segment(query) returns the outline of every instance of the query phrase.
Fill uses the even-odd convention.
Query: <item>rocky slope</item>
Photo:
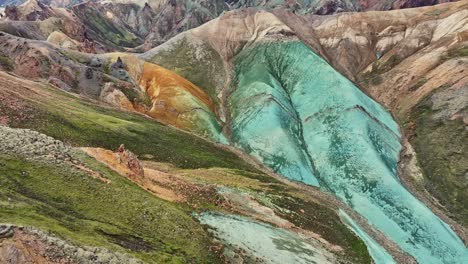
[[[364,245],[341,221],[337,209],[341,208],[350,215],[356,216],[348,207],[333,198],[316,190],[302,191],[301,187],[268,175],[245,162],[232,152],[190,135],[164,126],[141,116],[117,112],[35,83],[0,73],[1,114],[8,116],[7,124],[14,127],[28,127],[66,141],[76,146],[100,147],[101,150],[86,150],[111,169],[105,167],[79,150],[36,132],[2,127],[1,170],[10,176],[2,179],[0,194],[7,202],[0,207],[2,221],[31,226],[51,232],[80,246],[93,246],[127,254],[148,262],[194,261],[203,263],[222,258],[227,260],[263,258],[273,260],[267,256],[258,254],[254,248],[246,249],[234,244],[227,248],[207,238],[212,236],[202,228],[201,224],[190,217],[193,213],[213,212],[221,223],[231,217],[238,218],[240,214],[253,228],[266,226],[257,221],[267,222],[274,235],[278,233],[285,237],[280,241],[265,246],[270,251],[282,248],[275,256],[291,261],[297,251],[285,249],[282,245],[298,243],[303,247],[304,261],[311,260],[307,253],[313,250],[333,262],[370,263],[370,258]],[[137,164],[126,157],[135,155],[116,155],[101,148],[116,149],[120,143],[131,146],[136,155],[143,158],[144,173],[135,173],[128,164]],[[405,259],[398,249],[393,248],[393,253]],[[13,82],[17,88],[14,92],[8,88]],[[386,245],[392,250],[392,243],[381,242]],[[270,236],[264,236],[264,241],[271,241]],[[188,234],[192,240],[185,240]]]
[[[343,13],[330,16],[311,15],[312,2],[293,3],[286,8],[271,9],[273,2],[229,1],[230,8],[243,5],[262,7],[229,11],[217,18],[227,7],[223,2],[201,1],[143,1],[87,2],[68,9],[52,8],[30,1],[17,8],[17,17],[8,17],[0,23],[0,123],[11,127],[32,129],[40,132],[2,127],[1,170],[8,172],[0,191],[0,222],[30,226],[47,231],[80,248],[92,247],[104,249],[147,262],[235,262],[310,263],[416,263],[460,263],[467,258],[466,244],[466,148],[466,59],[467,4],[463,2],[386,12]],[[363,9],[388,9],[417,3],[391,2],[392,6],[376,7],[376,2],[341,2]],[[23,244],[4,240],[24,252],[40,252],[47,243],[24,249]],[[188,231],[195,240],[187,241],[180,230]],[[98,257],[90,254],[90,263]],[[66,261],[76,261],[73,254]]]
[[[409,8],[433,5],[441,3],[450,2],[450,0],[430,0],[428,1],[424,0],[420,1],[416,0],[385,0],[381,1],[369,0],[358,1],[354,0],[322,0],[318,1],[304,0],[276,1],[248,0],[227,0],[226,2],[231,8],[250,7],[275,8],[285,8],[300,14],[312,13],[320,15],[327,15],[342,12],[380,10],[380,11],[387,10]]]
[[[80,3],[80,2],[84,2],[81,0],[40,0],[43,4],[52,6],[53,7],[65,7]],[[0,0],[0,6],[8,6],[6,5],[15,6],[20,5],[28,1],[26,0]]]
[[[194,0],[166,0],[136,1],[132,0],[110,1],[49,1],[27,0],[29,1],[13,3],[19,7],[12,5],[5,10],[5,16],[12,20],[26,20],[30,21],[43,20],[55,16],[54,8],[67,6],[72,8],[73,13],[78,17],[87,29],[86,38],[98,41],[114,49],[131,48],[137,48],[137,50],[148,50],[157,45],[161,44],[177,34],[203,24],[217,17],[227,10],[250,7],[266,9],[284,9],[303,14],[321,14],[321,15],[353,11],[384,10],[407,8],[430,5],[446,2],[445,0],[439,1],[396,1],[392,0],[384,1],[338,1],[334,0],[326,1],[228,1],[218,0],[214,1]]]
[[[141,261],[125,254],[115,253],[105,249],[88,247],[82,248],[71,244],[67,241],[54,237],[39,230],[28,227],[9,225],[0,225],[0,239],[2,243],[0,247],[0,261],[3,263],[55,263],[59,264],[70,263],[86,263],[90,262],[111,263],[144,263]]]
[[[466,114],[464,110],[468,102],[465,95],[467,85],[466,58],[468,22],[466,1],[430,7],[389,12],[383,21],[380,13],[351,14],[328,17],[309,17],[308,21],[314,24],[314,39],[303,36],[311,41],[334,66],[349,78],[359,84],[365,92],[391,110],[404,129],[407,153],[402,165],[404,172],[400,175],[413,189],[427,190],[435,199],[431,198],[425,191],[419,192],[436,207],[448,212],[453,218],[466,227],[466,170],[467,157],[463,147],[466,136],[464,129],[466,125]],[[408,169],[416,162],[422,167],[421,177],[416,176]],[[437,106],[432,106],[432,98],[441,98]],[[301,33],[300,25],[295,23],[293,26]],[[453,105],[443,110],[440,104]],[[442,138],[451,138],[443,143]],[[335,30],[328,30],[332,24]],[[449,170],[446,164],[451,164]]]
[[[26,78],[36,80],[45,79],[51,84],[64,90],[80,94],[109,104],[125,110],[143,113],[167,124],[191,131],[217,142],[227,142],[221,132],[221,126],[213,99],[205,91],[173,72],[151,63],[146,62],[133,55],[121,53],[112,53],[101,55],[88,54],[70,50],[58,50],[54,44],[82,50],[78,43],[73,47],[71,40],[63,40],[63,34],[51,34],[46,42],[23,39],[4,33],[0,33],[2,52],[5,61],[4,66],[6,70]]]
[[[29,26],[38,24],[42,28],[76,27],[81,29],[81,34],[70,34],[66,32],[68,36],[79,42],[90,41],[96,41],[111,49],[120,50],[128,48],[149,49],[165,41],[181,32],[198,26],[218,16],[228,8],[222,0],[213,1],[150,1],[146,2],[124,1],[115,2],[103,1],[88,1],[71,6],[69,9],[57,8],[58,5],[49,6],[39,0],[29,0],[19,6],[8,6],[4,11],[5,17],[1,23],[2,30],[19,36],[37,39],[37,35],[30,35],[30,30],[24,29],[25,23],[18,23],[13,21],[30,21]],[[41,38],[47,38],[47,34]]]
[[[317,124],[308,132],[308,122],[322,115],[305,114],[321,104],[330,115],[337,106],[342,107],[343,86],[339,81],[339,75],[331,78],[327,70],[319,70],[314,74],[310,73],[320,62],[310,65],[300,59],[307,56],[307,49],[291,46],[276,48],[274,42],[285,42],[297,30],[299,38],[303,39],[326,58],[329,53],[337,59],[328,59],[340,70],[339,63],[347,65],[350,70],[358,70],[356,63],[360,62],[347,57],[341,58],[337,54],[345,54],[328,48],[326,39],[321,38],[320,25],[312,32],[302,28],[304,19],[278,10],[277,15],[251,10],[230,13],[201,27],[186,33],[144,54],[143,58],[159,63],[169,68],[185,69],[189,65],[206,65],[203,59],[197,59],[188,52],[180,53],[187,45],[195,52],[209,54],[208,57],[222,61],[223,69],[211,70],[207,67],[203,67],[203,76],[230,76],[229,71],[234,70],[235,74],[231,87],[219,87],[214,93],[224,101],[227,122],[225,130],[229,140],[248,153],[255,156],[280,174],[314,185],[321,185],[325,189],[338,191],[339,186],[346,186],[342,191],[342,199],[356,205],[352,200],[356,195],[356,189],[350,192],[350,183],[337,184],[347,175],[356,175],[355,169],[362,172],[364,168],[356,169],[355,165],[342,167],[348,160],[356,157],[356,153],[368,153],[364,148],[358,151],[354,143],[347,145],[346,138],[355,140],[363,135],[370,136],[363,142],[378,144],[370,148],[382,153],[381,160],[384,168],[379,177],[389,170],[393,176],[387,176],[395,182],[395,186],[385,182],[385,191],[379,189],[378,184],[372,188],[367,185],[361,189],[365,194],[376,190],[380,195],[395,188],[391,197],[410,196],[386,204],[383,210],[388,210],[390,204],[401,206],[401,200],[411,201],[410,194],[401,186],[396,173],[400,149],[400,136],[394,123],[375,116],[376,108],[350,102],[349,110],[337,110],[337,117],[321,117],[327,122],[321,133],[315,131]],[[422,262],[457,262],[464,258],[465,247],[459,239],[449,242],[454,234],[442,224],[439,230],[444,233],[422,242],[427,246],[432,257],[416,248],[410,249],[412,243],[405,244],[404,240],[397,242]],[[441,10],[447,12],[440,20],[440,28],[450,29],[449,33],[443,33],[444,40],[459,39],[458,34],[463,34],[464,26],[463,19],[451,24],[455,17],[463,16],[465,10],[463,2],[449,5],[423,9],[422,11],[437,13]],[[353,137],[345,136],[351,131],[357,131],[356,123],[364,117],[339,119],[340,113],[354,110],[364,114],[380,125],[388,128],[376,133],[374,125],[367,124],[363,126],[363,132]],[[319,87],[321,78],[314,77],[319,75],[328,81],[322,81],[324,87],[331,82],[341,92],[329,97],[341,103],[327,107],[327,97],[309,104],[305,98],[319,98],[325,91],[311,91],[310,87]],[[337,164],[337,168],[343,169],[343,177],[327,182],[327,170],[331,164]],[[367,47],[363,42],[353,43],[359,37],[352,37],[349,42],[344,35],[336,38],[352,44],[341,47],[348,50],[350,46],[358,51]],[[429,202],[430,206],[464,237],[465,228],[449,219]],[[429,210],[420,204],[421,211],[411,216],[411,226],[415,227],[416,215],[423,221],[428,220]],[[313,18],[316,24],[323,23],[323,32],[330,32],[329,28],[335,17]],[[436,244],[444,235],[448,244],[456,243],[439,252],[441,244]],[[322,148],[331,153],[314,154],[321,142],[332,142]],[[463,212],[452,209],[450,214],[459,214],[453,218],[463,225]],[[185,60],[171,61],[168,57],[172,54],[185,54]],[[401,13],[406,19],[409,14],[421,14],[421,10],[408,10]],[[353,23],[343,23],[343,32],[350,34],[349,28]],[[421,223],[422,228],[427,225],[433,226],[441,220],[433,215],[434,224]],[[456,109],[464,109],[464,98],[458,101]],[[339,158],[344,152],[350,154],[341,164]],[[355,14],[364,17],[366,22],[373,13]],[[453,255],[448,251],[453,246],[458,247],[458,252]],[[180,73],[190,79],[192,69]],[[356,58],[368,58],[365,56],[378,57],[374,53],[369,55],[365,54]],[[407,205],[412,211],[416,210],[414,202]],[[197,74],[193,74],[193,81],[201,82]],[[370,166],[375,173],[376,161],[372,161]],[[389,237],[396,234],[394,229],[388,232]],[[333,135],[337,138],[326,139],[327,134]],[[345,125],[346,120],[352,121],[347,129]],[[317,140],[320,134],[326,134],[322,140]],[[370,205],[365,205],[363,211],[364,215]],[[431,18],[425,15],[422,24]],[[339,149],[336,156],[332,154],[335,148]],[[303,76],[313,76],[310,82]],[[382,145],[383,137],[390,141]],[[375,13],[377,21],[382,14]],[[374,201],[382,205],[381,198]],[[382,228],[388,228],[389,224],[382,224]],[[390,12],[397,17],[400,12]],[[337,17],[351,17],[354,15],[343,15]],[[351,97],[350,92],[345,92],[346,97]],[[382,98],[368,93],[378,100]],[[396,139],[391,143],[392,133]],[[232,31],[230,25],[237,25]],[[394,98],[401,98],[393,92]],[[358,20],[355,25],[363,25]],[[220,33],[229,28],[228,33]],[[336,124],[332,120],[341,120]],[[419,198],[422,193],[415,193]],[[266,42],[263,47],[259,43]],[[365,162],[371,161],[369,156]],[[302,147],[309,145],[310,149]],[[322,157],[328,157],[324,162]],[[333,169],[335,175],[339,172]],[[275,137],[270,136],[274,131]],[[346,64],[347,60],[353,64]],[[301,86],[305,87],[301,93]],[[395,216],[396,211],[390,214]],[[381,22],[378,26],[384,26]],[[308,61],[314,61],[311,57]],[[461,195],[467,192],[461,191]]]

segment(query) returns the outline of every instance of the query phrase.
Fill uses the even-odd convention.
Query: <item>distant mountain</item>
[[[353,0],[320,0],[316,1],[306,0],[266,1],[262,0],[227,0],[225,1],[231,9],[243,7],[281,8],[286,8],[298,13],[305,14],[315,13],[314,14],[324,15],[342,12],[380,10],[387,10],[416,7],[432,5],[446,2],[450,2],[450,0],[363,0],[359,1]]]
[[[328,14],[339,12],[358,11],[381,10],[387,10],[425,6],[454,1],[455,0],[383,0],[379,1],[375,0],[363,0],[359,1],[353,0],[321,0],[317,1],[303,0],[266,1],[262,0],[223,0],[230,9],[246,7],[277,8],[287,8],[297,12],[303,13]],[[158,8],[169,2],[175,5],[186,2],[191,4],[191,2],[195,3],[199,2],[205,5],[213,1],[173,0],[90,0],[96,2],[122,4],[135,4],[143,6],[147,3],[154,8]],[[84,0],[39,0],[43,3],[55,7],[64,7],[84,2]],[[20,5],[28,0],[0,0],[0,6],[13,5]]]
[[[54,7],[64,7],[69,6],[83,2],[83,0],[39,0],[43,3]],[[20,5],[28,1],[26,0],[0,0],[0,6],[14,5],[15,6]]]
[[[0,0],[0,6],[13,5],[17,5],[21,4],[25,2],[24,0]]]

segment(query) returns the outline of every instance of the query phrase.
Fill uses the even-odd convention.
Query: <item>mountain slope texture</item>
[[[399,263],[462,264],[468,261],[468,1],[390,0],[377,1],[325,0],[262,1],[252,0],[127,0],[59,1],[0,1],[0,263],[303,263],[384,264]]]

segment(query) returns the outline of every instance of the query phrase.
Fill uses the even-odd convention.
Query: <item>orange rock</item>
[[[137,176],[144,176],[144,170],[143,166],[138,159],[136,155],[132,152],[126,149],[124,145],[122,143],[117,150],[118,159],[119,163],[123,164],[132,172]]]

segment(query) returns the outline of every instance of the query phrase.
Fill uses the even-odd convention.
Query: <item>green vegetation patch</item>
[[[147,60],[151,62],[160,65],[165,68],[173,71],[206,91],[214,102],[218,102],[217,94],[225,82],[225,72],[222,60],[218,53],[207,43],[203,43],[191,44],[188,40],[184,39],[174,44],[172,48],[162,51]]]
[[[365,83],[369,83],[372,85],[377,85],[381,84],[383,80],[381,76],[381,75],[390,70],[401,62],[402,58],[401,57],[395,54],[391,56],[390,55],[389,59],[384,62],[377,61],[372,64],[372,66],[371,70],[362,74],[360,80]]]
[[[97,39],[118,49],[122,49],[122,47],[135,47],[141,44],[142,40],[130,32],[124,29],[119,27],[109,19],[96,10],[92,8],[82,7],[75,7],[75,12],[85,19],[83,20],[86,24],[92,31],[93,37]]]
[[[7,71],[13,71],[14,69],[14,64],[12,60],[4,54],[1,51],[0,54],[0,67]]]
[[[441,15],[450,9],[446,8],[443,8],[445,9],[438,9],[431,11],[425,13],[425,15],[432,16],[436,16],[436,17]]]
[[[152,107],[153,102],[152,101],[148,94],[144,92],[138,91],[130,87],[125,87],[117,84],[116,87],[132,102],[133,102],[144,105],[147,107]]]
[[[414,147],[417,154],[419,165],[421,166],[425,182],[425,187],[452,215],[455,220],[468,227],[468,182],[466,178],[466,174],[468,170],[468,135],[464,122],[459,118],[453,120],[436,118],[434,117],[438,112],[438,110],[433,110],[432,106],[431,97],[436,93],[440,92],[450,87],[441,87],[421,101],[414,109],[411,114],[410,119],[414,126],[414,130],[408,132],[414,136],[410,137],[410,142]],[[409,121],[406,126],[407,130],[411,129]]]
[[[10,202],[0,204],[0,222],[12,223],[36,227],[46,231],[50,231],[58,236],[82,246],[96,246],[127,253],[151,263],[205,263],[216,262],[216,257],[209,252],[210,239],[201,226],[182,209],[175,205],[158,199],[149,193],[92,159],[83,154],[80,159],[88,167],[101,173],[103,177],[109,179],[112,183],[105,183],[88,175],[82,171],[65,164],[50,164],[43,162],[33,162],[10,156],[0,155],[0,197]]]
[[[60,49],[59,51],[62,55],[71,60],[77,62],[81,64],[88,64],[90,60],[90,56],[84,53],[78,51],[67,49]]]
[[[464,57],[468,57],[468,46],[465,46],[458,49],[453,49],[448,51],[447,55],[443,57],[443,61],[455,58]]]
[[[164,125],[142,115],[118,111],[114,109],[101,107],[79,99],[64,92],[50,87],[43,87],[54,94],[54,98],[43,98],[44,102],[36,106],[37,110],[34,117],[20,122],[13,122],[9,126],[21,128],[30,128],[74,146],[100,147],[108,149],[116,149],[120,144],[124,144],[129,149],[141,157],[150,157],[151,160],[171,163],[180,168],[201,168],[222,167],[256,172],[257,170],[234,154],[198,137]],[[35,103],[29,101],[26,105],[34,105]]]
[[[401,62],[402,59],[398,55],[394,54],[395,55],[390,56],[390,58],[386,61],[380,64],[378,64],[376,69],[375,70],[381,73],[391,70],[394,67]]]
[[[354,263],[372,263],[372,259],[368,252],[367,247],[364,242],[342,223],[337,215],[336,211],[311,201],[308,201],[288,195],[289,196],[278,196],[272,199],[273,203],[284,210],[276,210],[276,213],[301,228],[315,232],[328,241],[333,244],[341,246],[344,250],[343,258]]]
[[[427,83],[428,80],[425,78],[423,78],[421,79],[412,86],[410,87],[409,91],[412,91],[413,92],[417,90],[426,83]]]
[[[251,194],[259,202],[266,207],[274,209],[277,215],[289,221],[302,229],[311,231],[318,234],[332,244],[342,247],[344,250],[342,254],[338,254],[345,263],[371,263],[371,259],[366,246],[363,241],[352,232],[347,226],[342,223],[335,210],[334,210],[316,202],[313,202],[304,197],[308,195],[281,182],[274,178],[261,174],[232,170],[221,169],[185,170],[173,169],[169,172],[178,174],[200,181],[224,186],[239,190]]]
[[[202,263],[219,261],[207,249],[210,245],[209,239],[201,227],[188,216],[193,210],[223,210],[209,199],[201,198],[196,209],[188,205],[177,205],[157,199],[152,195],[84,154],[80,159],[89,168],[112,181],[107,184],[91,177],[80,170],[62,165],[36,163],[8,156],[0,156],[0,175],[7,175],[0,178],[0,200],[11,200],[6,203],[0,203],[0,221],[33,226],[50,231],[67,240],[83,245],[92,245],[125,252],[152,263]],[[202,139],[163,125],[141,115],[128,113],[98,106],[56,89],[44,85],[44,95],[36,101],[23,101],[30,107],[36,110],[33,117],[19,121],[13,120],[10,126],[33,129],[75,146],[101,147],[113,150],[122,144],[142,158],[174,165],[174,171],[188,177],[205,182],[224,185],[252,193],[256,197],[275,197],[264,205],[278,209],[277,213],[300,227],[316,232],[332,243],[344,248],[343,259],[358,263],[369,263],[370,258],[362,241],[341,223],[336,211],[318,203],[307,202],[300,197],[307,195],[261,173],[232,153],[222,149]]]

